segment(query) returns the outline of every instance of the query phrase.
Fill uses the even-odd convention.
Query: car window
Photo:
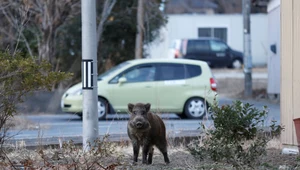
[[[204,40],[189,40],[188,42],[187,49],[187,53],[197,53],[205,51],[209,51],[210,49],[208,41]]]
[[[159,77],[158,79],[161,80],[177,80],[184,79],[185,77],[184,65],[182,64],[175,64],[169,63],[171,64],[162,64],[158,67],[160,68]]]
[[[120,69],[121,69],[129,64],[129,62],[127,61],[122,63],[121,63],[118,65],[114,67],[113,67],[105,72],[101,74],[98,76],[98,80],[101,80],[106,77],[110,75],[116,71]]]
[[[153,81],[155,80],[155,76],[156,70],[155,66],[149,65],[143,65],[145,66],[140,66],[129,69],[120,74],[111,80],[110,83],[118,83],[119,78],[124,77],[128,80],[125,82],[142,82]]]
[[[202,71],[200,66],[196,65],[185,64],[187,65],[185,65],[186,67],[186,78],[190,78],[195,77],[201,75]]]
[[[210,43],[211,50],[217,52],[223,52],[227,50],[228,46],[224,43],[220,41],[211,40]]]

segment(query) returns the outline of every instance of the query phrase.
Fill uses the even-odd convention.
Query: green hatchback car
[[[205,115],[209,106],[217,99],[217,86],[209,66],[206,62],[186,59],[137,59],[124,62],[112,68],[106,72],[98,76],[98,120],[105,119],[107,114],[114,113],[127,113],[127,103],[151,103],[151,111],[158,113],[175,113],[182,118],[199,119]],[[67,90],[63,95],[61,101],[61,107],[63,112],[72,113],[82,116],[82,83],[78,83]]]

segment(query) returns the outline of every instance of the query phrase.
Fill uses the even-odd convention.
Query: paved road
[[[32,145],[38,141],[37,139],[43,139],[43,143],[58,143],[58,139],[67,140],[75,140],[82,141],[82,122],[79,116],[67,114],[58,114],[54,115],[29,115],[25,118],[32,121],[36,125],[36,129],[17,131],[9,131],[10,135],[14,135],[13,140],[24,140],[31,141]],[[174,114],[163,114],[162,117],[166,125],[167,133],[169,137],[184,136],[194,136],[199,134],[198,127],[200,127],[200,122],[204,123],[208,127],[212,126],[212,121],[209,117],[206,117],[202,120],[182,120]],[[127,139],[126,128],[129,115],[125,114],[119,114],[117,115],[109,115],[107,120],[103,121],[99,121],[99,135],[109,134],[116,140]],[[266,119],[269,124],[272,120],[276,120],[279,125],[280,121],[280,108],[279,104],[273,104],[266,101],[245,100],[242,102],[247,102],[254,105],[257,108],[261,109],[265,106],[268,106],[269,115]],[[214,75],[217,79],[222,78],[243,78],[244,75],[241,70],[237,71],[223,72],[216,69]],[[258,78],[267,79],[267,72],[254,72],[252,75],[254,79]],[[227,104],[231,104],[234,99],[224,97],[220,96],[219,101],[220,105]]]
[[[44,143],[58,143],[58,139],[65,140],[76,140],[81,141],[82,129],[82,122],[80,118],[76,115],[64,114],[59,115],[30,115],[25,117],[37,125],[35,129],[18,131],[10,131],[9,134],[15,136],[11,139],[18,140],[31,140],[31,144],[27,145],[32,145],[37,142],[39,138],[43,138]],[[200,122],[204,123],[208,127],[212,127],[212,120],[208,116],[201,120],[182,120],[174,114],[165,114],[161,115],[165,122],[167,131],[168,137],[189,136],[194,136],[199,134],[198,127],[200,127]],[[120,114],[116,115],[109,115],[108,120],[103,121],[99,121],[99,133],[101,136],[106,134],[110,134],[116,140],[127,139],[126,128],[129,115],[125,114]],[[280,108],[279,104],[274,104],[264,101],[256,101],[253,100],[249,101],[242,101],[244,102],[248,102],[261,110],[266,104],[268,106],[269,114],[268,118],[266,118],[267,122],[271,122],[271,120],[275,120],[280,124]],[[220,99],[220,105],[227,104],[232,104],[233,99],[222,97]]]

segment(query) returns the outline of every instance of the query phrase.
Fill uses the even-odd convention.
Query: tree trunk
[[[144,0],[138,0],[138,4],[137,17],[137,30],[136,39],[135,54],[135,58],[137,59],[142,58],[143,54],[143,42],[144,24]]]
[[[53,33],[51,28],[46,28],[48,29],[43,30],[41,40],[39,43],[39,61],[43,60],[47,60],[48,61],[52,64],[54,64],[55,50],[54,45],[55,47],[55,38],[54,33]]]

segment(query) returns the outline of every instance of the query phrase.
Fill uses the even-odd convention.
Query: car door
[[[159,112],[174,112],[178,111],[179,108],[182,108],[183,94],[187,85],[185,79],[184,80],[185,76],[184,64],[170,63],[162,63],[158,65],[158,71],[157,92],[157,97],[156,104],[158,109],[156,110]]]
[[[209,43],[208,40],[190,40],[187,42],[186,53],[185,58],[199,60],[205,61],[209,63],[210,65],[211,60]]]
[[[213,65],[224,66],[228,66],[230,63],[231,62],[230,57],[231,54],[230,53],[229,47],[223,42],[219,40],[210,40],[209,43],[210,41],[211,56]]]
[[[110,86],[109,85],[108,91],[110,95],[110,101],[109,101],[112,105],[116,112],[121,111],[122,112],[127,111],[127,107],[128,103],[139,103],[137,102],[146,103],[154,103],[155,99],[155,83],[156,69],[155,65],[151,64],[142,64],[130,68],[121,73],[115,77],[109,82]],[[124,82],[119,82],[120,78],[124,78],[122,79],[127,81]],[[151,106],[154,107],[156,106]]]

